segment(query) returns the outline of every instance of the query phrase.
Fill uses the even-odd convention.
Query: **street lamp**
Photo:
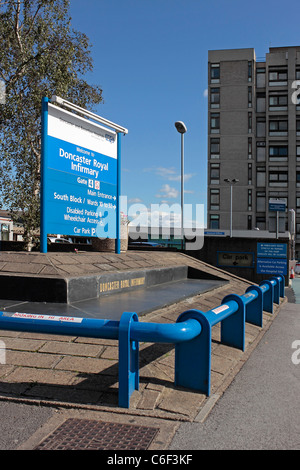
[[[223,180],[230,185],[230,237],[232,237],[232,215],[233,211],[232,207],[233,193],[233,185],[238,182],[239,182],[239,180],[234,178],[235,179],[231,179],[227,178]]]
[[[186,126],[185,125],[182,121],[178,121],[174,123],[177,130],[181,135],[181,248],[183,251],[184,243],[184,231],[183,227],[184,211],[184,134],[187,130]]]

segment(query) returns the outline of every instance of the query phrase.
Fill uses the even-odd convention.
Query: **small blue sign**
[[[286,276],[287,274],[287,259],[278,259],[262,258],[258,258],[257,261],[257,274],[266,274],[275,275],[280,274]]]
[[[286,208],[286,203],[284,202],[278,201],[269,201],[269,211],[274,211],[285,212]]]
[[[257,257],[270,258],[287,258],[287,245],[283,243],[257,243]]]
[[[204,231],[204,235],[219,236],[225,236],[225,232],[209,231]]]

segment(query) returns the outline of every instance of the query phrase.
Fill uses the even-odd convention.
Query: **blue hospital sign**
[[[46,121],[43,126],[43,170],[42,191],[44,218],[44,229],[46,233],[60,234],[89,237],[110,238],[116,238],[117,180],[117,133],[47,102]]]

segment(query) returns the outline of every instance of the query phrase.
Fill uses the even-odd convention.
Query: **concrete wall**
[[[260,239],[232,238],[228,237],[222,238],[209,236],[211,237],[205,237],[204,245],[202,249],[197,251],[188,251],[187,254],[215,266],[218,264],[218,252],[222,251],[246,253],[254,253],[254,267],[234,267],[218,266],[222,269],[233,274],[258,284],[262,281],[271,277],[270,274],[257,274],[256,271],[257,249],[257,243],[283,243],[287,245],[288,261],[288,269],[286,279],[286,285],[288,285],[289,274],[290,244],[288,239],[271,240],[269,239]]]

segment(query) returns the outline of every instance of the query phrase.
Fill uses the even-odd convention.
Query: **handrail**
[[[211,330],[214,325],[221,322],[221,342],[230,346],[244,350],[245,344],[245,321],[261,327],[263,311],[273,313],[273,303],[280,304],[280,297],[284,297],[285,278],[281,274],[256,285],[250,285],[242,296],[232,294],[225,296],[220,305],[206,312],[193,309],[182,313],[174,324],[140,322],[136,313],[128,312],[123,313],[120,321],[113,320],[37,314],[0,312],[0,329],[42,333],[111,339],[119,341],[119,407],[129,407],[130,396],[139,386],[139,369],[138,358],[140,341],[155,343],[175,343],[175,384],[197,390],[208,395],[210,394]]]
[[[11,330],[14,326],[18,326],[19,331],[89,337],[119,340],[119,321],[73,317],[60,316],[19,313],[12,313],[0,312],[0,325],[3,330]],[[158,323],[139,322],[134,324],[131,331],[131,339],[136,341],[166,343],[176,343],[190,340],[201,333],[201,325],[195,320],[192,319],[185,322],[168,324]]]

